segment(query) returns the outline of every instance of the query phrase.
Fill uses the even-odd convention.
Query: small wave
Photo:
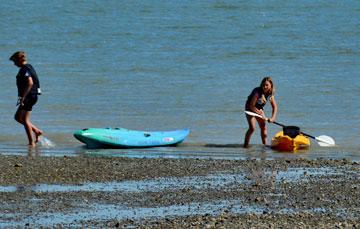
[[[41,147],[48,148],[52,148],[56,147],[56,144],[49,139],[43,136],[42,135],[39,139],[39,143]]]
[[[215,144],[209,143],[211,144],[205,144],[204,147],[213,148],[243,148],[243,144]]]

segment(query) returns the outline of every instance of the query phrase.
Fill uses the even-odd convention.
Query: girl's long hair
[[[267,76],[266,78],[265,76],[261,82],[260,87],[262,91],[263,86],[267,80],[271,85],[271,89],[269,93],[266,95],[271,97],[270,98],[275,95],[275,84],[274,86],[273,81],[271,77]],[[262,101],[265,102],[266,102],[265,92],[264,94],[263,92],[262,97]]]

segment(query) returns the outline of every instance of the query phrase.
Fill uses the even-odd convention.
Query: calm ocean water
[[[16,0],[1,3],[0,12],[0,75],[1,79],[0,102],[0,151],[25,151],[27,142],[23,128],[13,120],[17,98],[15,80],[18,69],[7,59],[16,50],[25,50],[29,56],[29,62],[34,65],[40,77],[43,93],[33,112],[33,122],[45,131],[46,136],[57,144],[46,152],[87,152],[71,135],[75,130],[87,127],[120,127],[142,130],[169,130],[181,128],[190,128],[192,132],[184,144],[174,149],[159,149],[159,152],[200,152],[208,155],[225,153],[244,154],[261,149],[258,129],[250,142],[256,146],[251,151],[240,148],[226,148],[227,144],[242,144],[247,125],[243,111],[244,104],[247,96],[254,87],[258,86],[262,78],[267,75],[272,76],[276,84],[279,113],[277,121],[289,125],[297,125],[305,132],[316,136],[324,134],[334,137],[339,147],[322,149],[314,141],[311,149],[303,154],[309,156],[326,155],[360,157],[360,108],[358,99],[360,95],[360,1],[171,1],[69,1],[29,1]],[[269,124],[269,138],[279,130],[278,126]],[[210,144],[218,144],[215,148],[203,147]]]

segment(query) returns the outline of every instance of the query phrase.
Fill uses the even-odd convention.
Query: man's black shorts
[[[24,105],[20,105],[19,109],[25,110],[28,111],[32,111],[32,108],[36,103],[38,99],[38,96],[35,94],[31,94],[26,96],[24,101]]]

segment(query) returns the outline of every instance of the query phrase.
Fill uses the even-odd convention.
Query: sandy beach
[[[360,167],[358,162],[343,160],[307,159],[241,160],[160,159],[140,159],[97,157],[42,157],[0,156],[1,213],[0,227],[26,227],[33,228],[41,226],[48,227],[106,227],[203,228],[278,228],[302,228],[306,227],[327,228],[360,228],[360,204]]]

